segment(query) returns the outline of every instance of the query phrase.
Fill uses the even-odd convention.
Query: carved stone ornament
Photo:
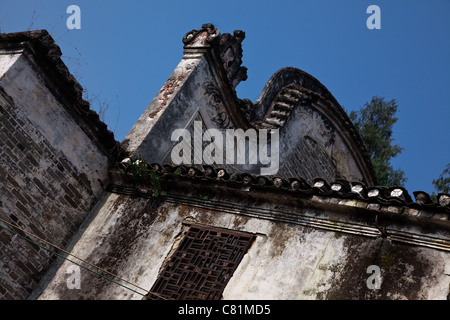
[[[227,112],[224,110],[222,97],[220,93],[212,82],[210,81],[204,83],[203,88],[207,96],[208,96],[210,108],[208,108],[208,112],[211,118],[217,126],[221,129],[229,128],[230,124],[230,119]]]
[[[203,24],[199,30],[193,30],[189,32],[184,36],[182,40],[185,46],[201,47],[208,46],[215,40],[219,38],[220,34],[219,30],[212,24]]]
[[[318,142],[324,146],[327,147],[331,146],[335,141],[335,133],[332,126],[325,117],[318,112],[310,108],[304,107],[300,107],[299,113],[299,117],[301,120],[301,126],[299,129],[301,135],[311,137]]]

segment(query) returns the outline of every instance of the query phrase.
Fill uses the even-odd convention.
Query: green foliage
[[[438,178],[432,181],[432,183],[437,192],[449,193],[450,191],[450,163],[448,163],[443,171]]]
[[[350,119],[358,130],[367,149],[372,162],[379,185],[386,186],[403,186],[407,179],[402,170],[398,169],[394,170],[391,164],[391,159],[395,157],[402,152],[403,148],[393,143],[392,130],[393,126],[399,118],[395,117],[398,110],[397,100],[385,101],[383,97],[373,97],[371,101],[365,104],[364,107],[357,111],[351,111],[349,115]]]
[[[126,171],[126,173],[132,176],[135,184],[138,185],[144,185],[150,183],[154,188],[154,197],[164,196],[167,195],[167,192],[163,191],[162,192],[161,181],[163,177],[153,170],[150,170],[147,163],[140,157],[136,159],[132,159],[129,166]],[[125,174],[125,172],[118,166],[120,174]]]
[[[162,178],[160,178],[154,170],[150,171],[150,175],[151,183],[155,189],[155,193],[154,196],[157,197],[161,195],[164,196],[168,194],[164,191],[163,192],[161,187],[160,180]]]
[[[139,159],[131,159],[130,165],[129,166],[127,170],[128,173],[131,174],[136,184],[137,185],[141,185],[148,181],[149,175],[150,175],[150,171],[148,168],[147,163],[141,158],[137,158]]]

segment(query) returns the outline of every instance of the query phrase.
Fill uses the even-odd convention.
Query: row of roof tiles
[[[432,197],[427,193],[423,191],[414,191],[415,202],[406,189],[399,186],[385,187],[381,186],[369,187],[358,181],[349,181],[340,179],[330,182],[318,177],[310,184],[302,178],[294,178],[286,179],[278,177],[264,176],[256,176],[245,173],[229,173],[224,169],[207,166],[200,168],[195,167],[154,164],[149,164],[151,169],[165,176],[179,176],[185,178],[197,180],[205,180],[222,182],[232,184],[237,184],[248,185],[293,191],[308,195],[336,196],[342,198],[351,198],[383,204],[394,205],[405,205],[411,207],[450,212],[450,194],[446,193],[439,193],[436,197],[436,202],[432,200]]]

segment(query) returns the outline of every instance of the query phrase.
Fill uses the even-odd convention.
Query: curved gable
[[[343,109],[325,86],[312,76],[299,69],[289,67],[278,70],[266,84],[258,100],[250,106],[247,100],[247,119],[255,128],[280,129],[280,169],[278,175],[282,177],[288,177],[299,176],[311,182],[317,177],[333,180],[340,178],[361,181],[369,185],[376,185],[376,179],[371,163],[360,136]]]
[[[130,155],[136,154],[142,156],[147,162],[192,165],[199,167],[206,164],[232,172],[278,176],[284,178],[302,178],[312,183],[315,178],[323,178],[330,181],[340,179],[360,181],[370,186],[376,184],[375,175],[360,138],[345,112],[325,86],[312,76],[296,68],[284,68],[275,73],[266,84],[259,99],[254,103],[247,99],[238,99],[235,89],[239,82],[247,79],[246,68],[242,66],[242,49],[241,44],[246,34],[240,30],[230,34],[222,34],[212,25],[206,24],[199,30],[193,30],[183,38],[185,56],[122,143]],[[245,163],[238,160],[237,142],[229,150],[226,135],[227,130],[256,131],[265,133],[269,146],[270,154],[279,156],[276,160],[263,164],[261,160],[261,136],[246,136]],[[279,137],[275,134],[267,135],[267,131],[278,129]],[[219,154],[210,152],[205,156],[205,150],[223,150]],[[259,151],[253,153],[252,148],[257,142]],[[205,162],[206,156],[210,161],[214,153],[214,163]],[[214,137],[205,135],[208,130]],[[271,144],[278,138],[279,144]],[[201,141],[194,142],[199,136]]]

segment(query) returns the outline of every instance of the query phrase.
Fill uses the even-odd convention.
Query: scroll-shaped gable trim
[[[279,92],[286,86],[292,84],[296,84],[304,88],[316,93],[321,96],[326,100],[330,100],[335,105],[340,107],[337,101],[323,84],[318,80],[309,74],[297,68],[290,67],[286,67],[277,71],[269,80],[264,87],[258,99],[254,104],[254,120],[262,118]],[[344,115],[345,111],[341,108]]]
[[[290,67],[279,70],[269,79],[257,101],[249,108],[250,112],[246,113],[247,120],[256,128],[277,128],[281,129],[290,121],[295,117],[295,110],[300,108],[312,117],[322,118],[323,125],[329,132],[331,127],[335,133],[340,135],[351,158],[356,164],[363,177],[361,180],[369,186],[377,184],[376,177],[367,151],[359,134],[344,110],[326,87],[315,78],[304,71]],[[296,130],[299,134],[299,138],[305,130],[304,123],[299,123]],[[320,144],[321,137],[317,140]],[[327,148],[326,144],[321,146]],[[330,157],[334,157],[331,152]]]

